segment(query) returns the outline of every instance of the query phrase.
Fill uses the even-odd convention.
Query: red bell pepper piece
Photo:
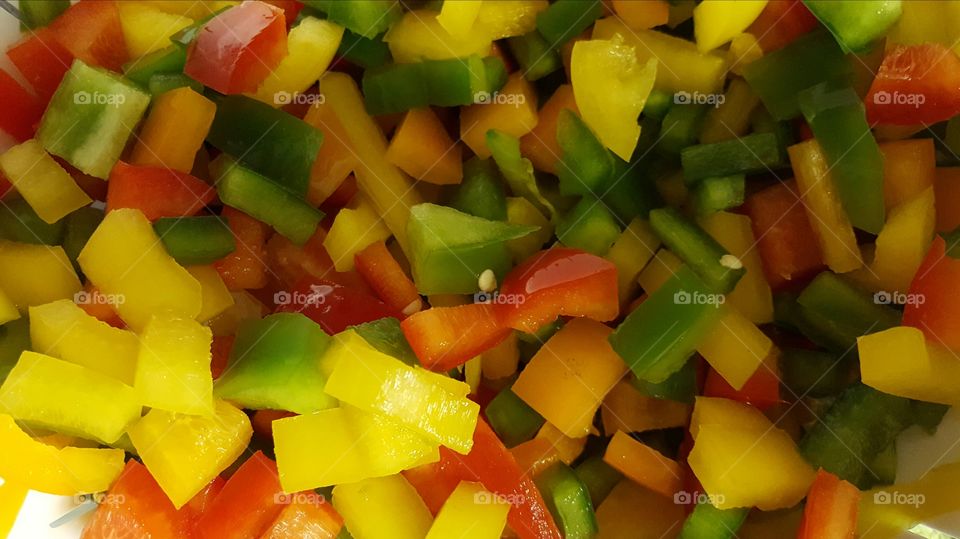
[[[216,198],[216,191],[214,187],[191,175],[160,167],[135,166],[119,161],[110,172],[106,205],[106,211],[121,208],[138,208],[150,221],[163,217],[178,217],[195,215]]]
[[[89,315],[114,327],[122,329],[126,328],[126,324],[122,320],[106,296],[103,295],[96,286],[88,282],[84,287],[84,292],[89,301],[81,302],[77,305]]]
[[[214,335],[211,344],[211,374],[214,379],[218,378],[224,371],[228,365],[229,361],[229,356],[234,344],[235,339],[235,335]]]
[[[756,37],[762,49],[767,53],[782,48],[799,37],[811,31],[819,25],[818,21],[801,0],[770,0],[756,20],[751,25],[747,31]]]
[[[275,312],[300,312],[321,326],[327,333],[332,335],[340,332],[351,326],[387,317],[402,318],[399,313],[365,291],[326,279],[317,279],[307,278],[299,283],[289,294],[290,302],[278,305]]]
[[[780,395],[780,381],[776,373],[765,365],[761,365],[739,390],[734,389],[726,380],[713,369],[709,369],[704,386],[703,395],[709,397],[720,397],[748,404],[762,411],[772,407],[782,402]]]
[[[503,326],[531,333],[562,315],[587,317],[602,322],[610,321],[617,317],[619,310],[617,286],[617,271],[615,265],[605,259],[578,249],[558,247],[536,253],[513,269],[506,277],[494,302],[495,311]]]
[[[293,24],[304,6],[303,3],[297,0],[261,0],[283,10],[288,28]]]
[[[403,472],[404,476],[417,490],[430,510],[435,514],[449,495],[462,480],[480,482],[486,489],[507,499],[512,505],[508,514],[508,525],[522,539],[560,539],[561,535],[553,519],[531,477],[525,474],[509,451],[485,421],[481,417],[478,421],[474,436],[474,446],[466,456],[440,446],[440,461]]]
[[[382,240],[369,245],[355,255],[355,267],[357,271],[381,299],[389,306],[405,315],[410,315],[419,311],[422,307],[422,300],[414,284],[387,248]]]
[[[6,177],[0,171],[0,200],[4,199],[13,189],[12,185]]]
[[[179,510],[175,508],[159,485],[141,463],[133,459],[127,461],[126,466],[107,494],[100,500],[100,504],[82,532],[81,539],[99,539],[107,537],[150,537],[156,539],[175,539],[192,536],[197,519],[209,503],[210,499],[218,494],[224,483],[220,477],[215,479]]]
[[[7,55],[23,76],[31,85],[37,95],[44,104],[48,103],[73,61],[73,55],[61,45],[49,28],[42,28],[23,39],[7,51]]]
[[[236,94],[256,91],[257,87],[278,64],[287,53],[286,26],[283,10],[268,4],[256,1],[246,1],[225,11],[207,22],[189,47],[184,73],[204,85],[224,94]]]
[[[933,342],[944,345],[953,350],[960,351],[960,304],[957,300],[960,295],[960,261],[945,254],[946,242],[939,234],[934,240],[926,256],[915,274],[910,286],[908,297],[916,298],[918,301],[908,301],[904,308],[902,324],[918,328]]]
[[[227,481],[219,495],[214,498],[210,506],[197,522],[197,531],[199,536],[208,539],[243,537],[258,537],[267,529],[280,513],[286,498],[280,485],[276,463],[258,450],[245,461]]]
[[[922,123],[931,124],[947,120],[960,113],[960,57],[951,49],[936,42],[910,46],[898,45],[887,52],[867,95],[865,102],[867,118],[870,124],[916,125]]]
[[[92,0],[82,0],[69,8],[52,22],[49,27],[59,43],[75,57],[87,63],[120,72],[122,66],[129,58],[119,12],[115,2]]]
[[[338,537],[343,525],[342,517],[337,513],[329,503],[323,503],[320,494],[306,493],[307,499],[301,502],[300,496],[294,496],[294,501],[285,507],[271,526],[259,539],[334,539]]]
[[[773,185],[748,197],[745,206],[746,213],[751,219],[752,228],[763,264],[766,279],[775,290],[793,281],[801,280],[818,272],[823,266],[822,256],[795,183],[791,181]]]
[[[401,322],[401,329],[424,368],[442,372],[455,368],[481,353],[496,346],[509,336],[512,330],[500,325],[492,305],[480,303],[448,307],[436,307],[414,314]]]
[[[105,202],[108,190],[107,182],[102,179],[84,173],[76,168],[64,159],[57,156],[53,156],[54,160],[66,171],[70,174],[81,189],[94,200]]]
[[[276,420],[297,415],[291,412],[279,410],[270,410],[264,409],[255,411],[251,421],[254,432],[266,441],[272,441],[272,422]]]
[[[797,536],[798,539],[852,539],[856,536],[859,502],[861,494],[857,487],[820,468],[810,488]]]
[[[44,106],[38,98],[32,94],[4,70],[0,70],[0,128],[20,142],[32,138],[44,111]]]

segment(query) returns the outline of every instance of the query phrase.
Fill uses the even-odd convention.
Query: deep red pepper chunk
[[[820,469],[808,493],[803,515],[797,537],[799,539],[846,539],[855,537],[857,528],[857,520],[860,496],[860,491],[851,483],[841,480],[835,475]]]
[[[718,397],[733,400],[751,405],[760,410],[765,410],[781,402],[780,391],[780,381],[776,373],[767,366],[761,365],[739,391],[735,389],[713,369],[709,369],[704,386],[703,395],[709,397]]]
[[[184,73],[206,86],[224,94],[236,94],[256,91],[257,87],[278,64],[287,53],[286,26],[283,10],[268,4],[256,1],[248,1],[231,8],[210,20],[201,30],[189,49]]]
[[[129,58],[121,20],[116,3],[93,0],[85,0],[74,4],[54,20],[49,27],[55,37],[70,54],[86,63],[119,72],[122,66]]]
[[[0,70],[0,128],[21,142],[31,138],[35,131],[35,127],[39,122],[44,110],[43,104],[10,75],[6,71]]]
[[[921,330],[931,342],[944,345],[955,351],[960,351],[960,304],[957,300],[960,295],[960,261],[945,254],[946,243],[942,237],[937,236],[916,273],[910,287],[908,297],[915,299],[905,304],[902,325],[915,327]]]
[[[443,372],[458,366],[485,351],[496,346],[510,334],[511,329],[500,325],[491,305],[487,304],[469,304],[453,307],[436,307],[416,313],[402,321],[401,328],[417,357],[425,368]]]
[[[277,302],[276,312],[300,312],[321,326],[327,333],[332,335],[340,332],[351,326],[387,317],[402,318],[399,313],[365,291],[343,285],[329,280],[307,278],[299,282],[290,292],[278,292],[276,296]]]
[[[960,57],[954,51],[936,42],[910,46],[899,45],[888,51],[871,86],[865,101],[867,117],[870,124],[883,124],[904,125],[931,124],[947,120],[960,113]]]
[[[196,524],[199,537],[212,538],[243,537],[259,537],[274,520],[283,508],[284,494],[279,481],[276,463],[258,450],[247,459],[227,481],[223,488]]]
[[[119,161],[112,170],[110,175],[106,200],[106,209],[131,208],[139,209],[150,221],[163,217],[178,217],[195,215],[206,205],[215,200],[216,192],[212,186],[191,175],[160,167],[135,166]]]
[[[7,51],[7,55],[34,90],[44,104],[48,103],[73,61],[73,55],[61,45],[49,28],[41,28],[31,35],[27,36]]]

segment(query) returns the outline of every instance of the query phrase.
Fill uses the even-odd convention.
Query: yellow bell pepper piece
[[[599,530],[598,539],[662,539],[678,532],[685,517],[684,506],[639,485],[628,479],[624,479],[619,482],[597,508],[596,514]]]
[[[24,351],[0,388],[0,407],[16,419],[41,427],[106,443],[113,443],[122,435],[127,426],[141,416],[141,406],[133,389],[114,378],[88,368],[31,351]]]
[[[277,108],[293,101],[293,96],[310,88],[328,68],[340,44],[344,29],[335,23],[307,16],[291,29],[287,37],[288,53],[260,85],[253,97]]]
[[[469,393],[475,395],[476,395],[482,379],[482,366],[483,358],[481,354],[465,362],[463,367],[464,381],[469,387]]]
[[[820,147],[815,138],[789,147],[788,152],[793,170],[810,222],[817,237],[825,263],[835,272],[844,273],[860,268],[863,264],[853,228],[841,204],[834,179],[830,173],[830,168]]]
[[[884,181],[883,179],[885,208],[889,210],[914,198],[926,189],[934,185],[936,170],[936,159],[933,139],[912,139],[882,143],[879,147],[884,157]]]
[[[902,3],[902,14],[887,34],[886,39],[886,47],[890,48],[898,44],[907,45],[917,45],[934,42],[942,44],[960,54],[960,4],[955,1],[933,0],[910,0]]]
[[[755,506],[764,511],[791,507],[803,499],[816,473],[800,454],[792,438],[784,431],[776,427],[758,410],[748,405],[724,399],[699,397],[696,402],[690,428],[695,443],[687,460],[692,470],[719,509]]]
[[[773,322],[773,305],[772,292],[763,272],[762,262],[759,252],[755,247],[756,243],[749,217],[743,215],[726,212],[716,212],[698,221],[702,228],[729,252],[738,258],[746,269],[746,273],[738,282],[733,291],[726,296],[728,303],[756,325]]]
[[[145,55],[170,45],[169,37],[186,27],[193,24],[193,20],[184,16],[166,12],[144,3],[126,1],[117,3],[120,20],[128,52],[131,58],[139,58]]]
[[[691,412],[691,406],[680,402],[650,397],[642,394],[628,381],[620,381],[605,397],[601,410],[604,432],[615,432],[619,430],[626,432],[640,432],[686,426]]]
[[[862,380],[867,385],[889,394],[927,401],[953,405],[960,404],[960,397],[956,390],[960,381],[960,364],[950,351],[936,343],[926,342],[922,331],[913,327],[901,326],[857,338],[857,346],[860,358]]]
[[[42,220],[50,224],[55,223],[73,211],[91,203],[92,199],[78,186],[73,178],[51,157],[35,139],[30,139],[8,150],[0,156],[0,168],[20,194]]]
[[[546,440],[558,455],[560,460],[568,465],[578,458],[583,451],[587,440],[586,436],[575,438],[570,437],[566,435],[555,426],[547,421],[540,429],[535,437]]]
[[[9,533],[16,521],[29,490],[29,488],[9,480],[5,481],[0,481],[0,536],[9,537]],[[22,462],[19,458],[17,464]]]
[[[593,130],[603,144],[622,159],[629,162],[638,141],[641,129],[637,120],[653,87],[658,67],[656,59],[638,60],[634,46],[615,36],[609,40],[596,39],[579,41],[574,44],[571,59],[571,79],[577,105],[583,119]]]
[[[482,103],[461,107],[460,116],[460,138],[478,156],[482,158],[490,157],[491,153],[486,144],[486,135],[489,130],[495,129],[518,138],[530,132],[538,123],[537,93],[531,83],[523,78],[522,72],[518,71],[510,75],[506,83],[499,93],[513,98],[490,103]]]
[[[5,509],[11,504],[22,502],[22,496],[15,494],[16,490],[27,488],[51,494],[70,496],[105,491],[119,475],[124,465],[124,451],[117,449],[105,449],[66,447],[61,449],[36,441],[20,428],[9,414],[0,414],[0,444],[4,449],[4,458],[0,460],[0,476],[5,481],[0,488],[0,508]],[[3,519],[0,517],[0,532],[3,532]]]
[[[473,434],[479,413],[479,406],[467,398],[470,386],[446,376],[408,365],[375,349],[354,331],[350,330],[337,335],[334,343],[327,352],[325,360],[334,366],[324,389],[330,396],[368,412],[384,414],[428,439],[463,454],[468,453],[473,444]]]
[[[956,487],[960,479],[960,463],[954,462],[937,467],[924,474],[922,478],[908,483],[898,483],[893,487],[884,485],[864,492],[861,496],[858,519],[859,536],[880,539],[893,539],[905,536],[903,532],[917,524],[930,521],[937,517],[954,513],[956,509]],[[916,535],[908,532],[907,536]]]
[[[748,28],[760,14],[767,4],[767,0],[704,0],[693,10],[694,28],[695,38],[698,50],[702,52],[708,52],[728,42]]]
[[[612,262],[617,267],[618,289],[621,306],[636,293],[637,286],[637,277],[654,256],[661,242],[645,219],[636,216],[630,223],[606,254],[606,258]]]
[[[577,318],[567,323],[544,344],[523,370],[513,386],[513,392],[566,435],[576,439],[594,432],[592,424],[593,418],[604,397],[627,371],[628,367],[612,348],[607,339],[612,330],[606,325],[584,318]]]
[[[507,222],[513,224],[539,226],[537,230],[520,238],[507,241],[507,247],[510,251],[514,262],[518,263],[541,249],[546,242],[552,238],[554,228],[552,223],[528,199],[521,197],[507,197]]]
[[[499,380],[513,375],[517,370],[519,359],[518,337],[516,332],[511,332],[509,336],[498,345],[482,354],[482,371],[483,377],[489,380]]]
[[[355,539],[423,539],[428,532],[433,520],[429,511],[417,492],[403,476],[398,474],[384,477],[367,479],[353,483],[337,485],[333,490],[332,504],[343,518],[346,527]],[[377,515],[371,515],[371,508],[377,508]]]
[[[716,371],[735,389],[739,390],[761,365],[768,356],[776,351],[772,341],[752,322],[746,318],[736,309],[724,304],[722,316],[697,346],[697,350]]]
[[[7,294],[0,288],[0,325],[20,318],[21,315],[16,306]]]
[[[368,413],[347,405],[313,413],[275,420],[272,425],[280,482],[286,492],[294,492],[396,474],[403,470],[439,460],[438,445],[383,415]]]
[[[437,21],[444,30],[451,35],[462,35],[468,33],[472,28],[483,4],[482,0],[444,0],[439,14],[436,15]]]
[[[411,208],[423,201],[413,186],[413,182],[386,159],[387,144],[383,133],[366,111],[362,96],[356,84],[346,73],[327,73],[320,82],[325,96],[348,135],[350,143],[360,163],[355,173],[360,190],[366,194],[406,254],[410,255],[405,231]]]
[[[539,13],[549,7],[549,0],[495,0],[483,2],[480,9],[475,22],[475,30],[495,40],[521,35],[536,31],[536,18]]]
[[[637,281],[645,293],[649,296],[674,275],[683,263],[679,258],[666,248],[661,248],[647,264],[637,277]]]
[[[715,54],[700,52],[694,43],[653,30],[644,30],[632,31],[621,21],[615,17],[608,17],[599,20],[595,23],[592,35],[593,39],[611,39],[616,33],[624,37],[626,45],[632,45],[639,63],[644,64],[651,59],[657,59],[659,63],[656,72],[655,88],[670,92],[683,91],[709,94],[721,92],[728,67],[725,58]]]
[[[499,539],[505,527],[507,515],[511,506],[507,503],[498,501],[495,495],[487,491],[478,483],[462,481],[445,501],[425,538],[428,539]]]
[[[128,429],[129,438],[146,467],[176,508],[180,508],[239,457],[245,450],[252,435],[252,428],[248,416],[241,410],[223,401],[217,400],[214,407],[214,416],[209,418],[175,413],[157,409],[153,409]]]
[[[241,324],[245,321],[253,319],[259,319],[269,312],[268,308],[250,293],[245,291],[230,292],[234,304],[218,316],[208,321],[207,325],[211,328],[214,336],[234,335]]]
[[[425,60],[436,60],[466,57],[475,54],[485,56],[491,50],[492,38],[484,32],[472,26],[467,32],[455,34],[447,31],[437,19],[438,13],[430,10],[415,10],[408,12],[388,30],[382,39],[388,45],[394,61],[400,63],[410,63]]]
[[[134,387],[137,391],[143,404],[152,408],[187,414],[211,416],[213,412],[212,377],[210,369],[212,334],[210,329],[193,320],[164,314],[159,314],[152,317],[142,332],[139,353],[137,357]]]
[[[140,210],[133,209],[119,209],[109,212],[90,238],[78,257],[80,265],[87,277],[105,294],[123,298],[116,306],[116,310],[126,323],[135,329],[142,329],[153,313],[165,311],[194,319],[202,310],[201,285],[167,253],[150,223]]]
[[[145,166],[166,167],[184,173],[191,173],[197,153],[208,133],[216,111],[215,103],[186,86],[165,92],[154,99],[149,113],[142,127],[136,144],[130,156],[130,164]]]
[[[763,51],[757,38],[752,33],[741,33],[732,39],[727,55],[727,60],[730,66],[730,72],[741,77],[745,69],[749,64],[763,56]]]
[[[92,369],[114,378],[128,385],[133,385],[139,343],[135,333],[113,327],[88,314],[70,300],[59,300],[51,303],[29,308],[31,342],[34,350]]]
[[[69,260],[61,247],[19,243],[0,240],[0,287],[21,312],[26,312],[27,307],[51,302],[60,299],[73,298],[76,293],[81,291],[81,284]]]
[[[198,322],[205,322],[218,316],[232,307],[236,301],[216,269],[209,266],[192,266],[185,269],[197,280],[201,287],[201,309],[196,318]]]
[[[934,188],[931,186],[916,196],[891,210],[883,227],[877,237],[874,257],[867,271],[862,275],[872,288],[890,293],[897,292],[905,294],[909,291],[911,282],[925,255],[933,239],[936,217],[934,195]]]
[[[324,247],[333,261],[337,271],[351,271],[354,267],[354,260],[357,253],[373,243],[380,241],[384,241],[390,237],[391,233],[369,201],[361,192],[354,198],[357,202],[355,208],[343,208],[337,214],[323,242]]]
[[[736,138],[747,134],[750,129],[750,114],[759,103],[759,98],[744,80],[739,78],[734,78],[725,92],[723,102],[708,111],[701,129],[700,140],[702,144],[714,143]]]

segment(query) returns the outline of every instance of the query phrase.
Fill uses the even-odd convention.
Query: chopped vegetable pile
[[[0,535],[47,527],[34,512],[17,517],[28,490],[74,497],[74,510],[50,519],[82,528],[82,537],[407,539],[764,538],[838,539],[936,533],[935,517],[958,513],[957,428],[940,424],[960,393],[960,0],[22,0],[5,8],[20,19],[21,31],[0,77]],[[900,442],[909,436],[941,449],[918,464]]]

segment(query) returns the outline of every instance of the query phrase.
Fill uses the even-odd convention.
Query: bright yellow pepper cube
[[[252,429],[248,416],[241,410],[219,399],[215,404],[214,416],[210,418],[180,414],[154,409],[128,429],[130,440],[147,468],[176,508],[180,508],[239,457],[246,448],[252,435]]]
[[[155,98],[130,156],[130,163],[143,166],[167,167],[180,172],[188,173],[192,170],[196,155],[208,133],[216,111],[216,106],[212,101],[188,87],[180,87],[163,93]]]
[[[201,312],[202,296],[200,284],[167,253],[150,223],[140,210],[133,209],[118,209],[109,212],[88,241],[78,258],[81,267],[86,275],[102,292],[122,299],[116,306],[121,318],[134,329],[141,329],[155,312],[168,312],[194,319]]]
[[[333,261],[337,271],[348,271],[354,268],[355,254],[371,244],[388,239],[391,233],[366,197],[359,193],[358,202],[355,208],[342,208],[336,215],[323,243],[325,249]]]
[[[37,426],[110,444],[116,441],[130,424],[140,417],[141,405],[133,388],[109,376],[85,367],[31,351],[24,351],[0,388],[0,409],[17,419]]]
[[[660,241],[646,220],[640,217],[635,217],[630,223],[607,253],[605,257],[617,266],[618,285],[619,297],[621,304],[625,303],[637,289],[637,277],[642,270],[653,257],[660,245]]]
[[[159,314],[152,317],[142,332],[137,360],[134,386],[143,404],[152,408],[192,415],[211,416],[213,412],[212,377],[210,368],[212,333],[210,329],[193,320],[165,314]]]
[[[402,475],[392,475],[387,477],[372,478],[353,483],[337,485],[333,490],[332,504],[344,519],[345,525],[356,539],[423,539],[427,534],[432,522],[431,514],[415,489]],[[377,515],[373,519],[370,512],[372,508],[377,508]]]
[[[294,492],[395,474],[403,470],[439,460],[438,445],[387,417],[362,411],[347,404],[337,408],[276,420],[272,424],[275,450],[281,484],[286,492]]]
[[[460,108],[460,138],[478,156],[482,158],[490,157],[491,153],[486,142],[486,135],[490,129],[496,129],[511,136],[519,138],[533,130],[539,120],[536,91],[530,82],[523,78],[522,73],[518,71],[510,75],[506,83],[498,94],[514,98],[490,103],[480,103]]]
[[[474,30],[482,33],[495,40],[522,35],[536,31],[536,19],[538,14],[549,7],[549,2],[545,0],[519,0],[501,1],[495,1],[475,2],[481,5],[474,24]]]
[[[708,52],[728,42],[747,29],[760,14],[767,4],[767,0],[703,0],[693,11],[695,37],[698,49],[702,52]]]
[[[192,266],[185,269],[197,280],[201,287],[201,296],[202,300],[200,312],[195,319],[200,322],[205,322],[214,318],[225,312],[235,304],[235,300],[219,273],[213,266]]]
[[[20,194],[43,221],[53,224],[73,211],[91,203],[92,199],[80,188],[72,177],[44,150],[41,144],[34,139],[30,139],[8,150],[0,156],[0,168]]]
[[[762,263],[749,217],[728,212],[717,212],[699,220],[701,227],[723,247],[741,261],[746,272],[738,282],[733,291],[725,296],[729,304],[743,314],[747,319],[756,324],[773,322],[773,302],[771,289],[764,275]]]
[[[288,53],[260,85],[254,97],[262,102],[278,107],[295,102],[296,95],[310,88],[328,68],[340,44],[344,29],[333,22],[308,16],[290,30],[287,39]]]
[[[721,317],[698,345],[697,350],[716,371],[735,389],[740,389],[775,349],[773,343],[754,323],[747,319],[733,307],[724,305]]]
[[[0,460],[0,475],[5,481],[4,488],[8,484],[21,485],[30,489],[51,494],[69,496],[106,491],[119,475],[124,465],[124,450],[66,447],[61,449],[36,441],[20,428],[9,414],[0,414],[0,444],[4,449],[4,458]]]
[[[646,265],[637,277],[637,281],[641,288],[648,296],[654,292],[670,279],[674,274],[683,264],[682,260],[666,248],[660,248],[655,255]]]
[[[934,235],[936,215],[934,207],[934,192],[932,187],[928,187],[917,196],[893,208],[889,213],[882,229],[877,237],[874,257],[868,275],[875,278],[876,288],[890,293],[897,292],[905,294],[909,291],[910,284],[928,249]]]
[[[548,422],[545,422],[534,438],[540,438],[549,442],[558,455],[561,461],[568,465],[578,458],[585,448],[587,437],[573,438],[566,435],[555,426]]]
[[[0,240],[0,286],[22,313],[30,306],[43,304],[62,299],[73,298],[75,294],[81,290],[81,283],[62,247],[20,243]]]
[[[7,294],[0,288],[0,325],[20,318],[21,315],[16,306]]]
[[[483,5],[483,1],[471,0],[445,0],[441,8],[440,13],[436,15],[436,19],[442,28],[447,31],[450,35],[462,35],[468,33],[472,28],[476,20]]]
[[[169,37],[193,23],[191,19],[183,16],[166,12],[144,3],[132,1],[117,2],[120,20],[128,52],[131,58],[137,58],[161,49],[170,45]]]
[[[421,368],[408,366],[401,361],[378,351],[351,330],[338,335],[324,359],[334,366],[324,391],[335,398],[366,411],[385,415],[431,440],[463,454],[468,453],[473,445],[473,434],[479,414],[479,405],[467,398],[470,389],[467,384]]]
[[[496,495],[485,490],[480,483],[462,481],[445,501],[428,532],[425,539],[446,539],[450,538],[467,539],[499,539],[506,524],[507,515],[511,506],[505,501],[498,500]]]
[[[580,438],[591,434],[593,418],[604,397],[628,371],[628,367],[608,343],[608,336],[612,331],[608,326],[589,319],[579,318],[570,321],[544,344],[523,370],[513,386],[513,392],[563,433],[572,438]]]
[[[137,361],[138,339],[134,333],[114,327],[91,316],[70,300],[60,300],[29,308],[30,334],[34,350],[95,370],[112,377],[128,385],[132,385]]]
[[[401,63],[408,63],[426,60],[437,60],[466,57],[474,54],[487,55],[492,45],[492,38],[486,33],[477,28],[472,28],[467,32],[456,34],[449,33],[438,21],[436,12],[428,10],[408,11],[400,20],[393,24],[384,36],[383,41],[387,43],[394,61]]]
[[[926,401],[953,405],[960,404],[960,394],[957,390],[960,385],[960,363],[950,351],[936,343],[926,341],[922,331],[914,327],[900,326],[857,338],[861,374],[863,383],[880,391],[894,395]]]

